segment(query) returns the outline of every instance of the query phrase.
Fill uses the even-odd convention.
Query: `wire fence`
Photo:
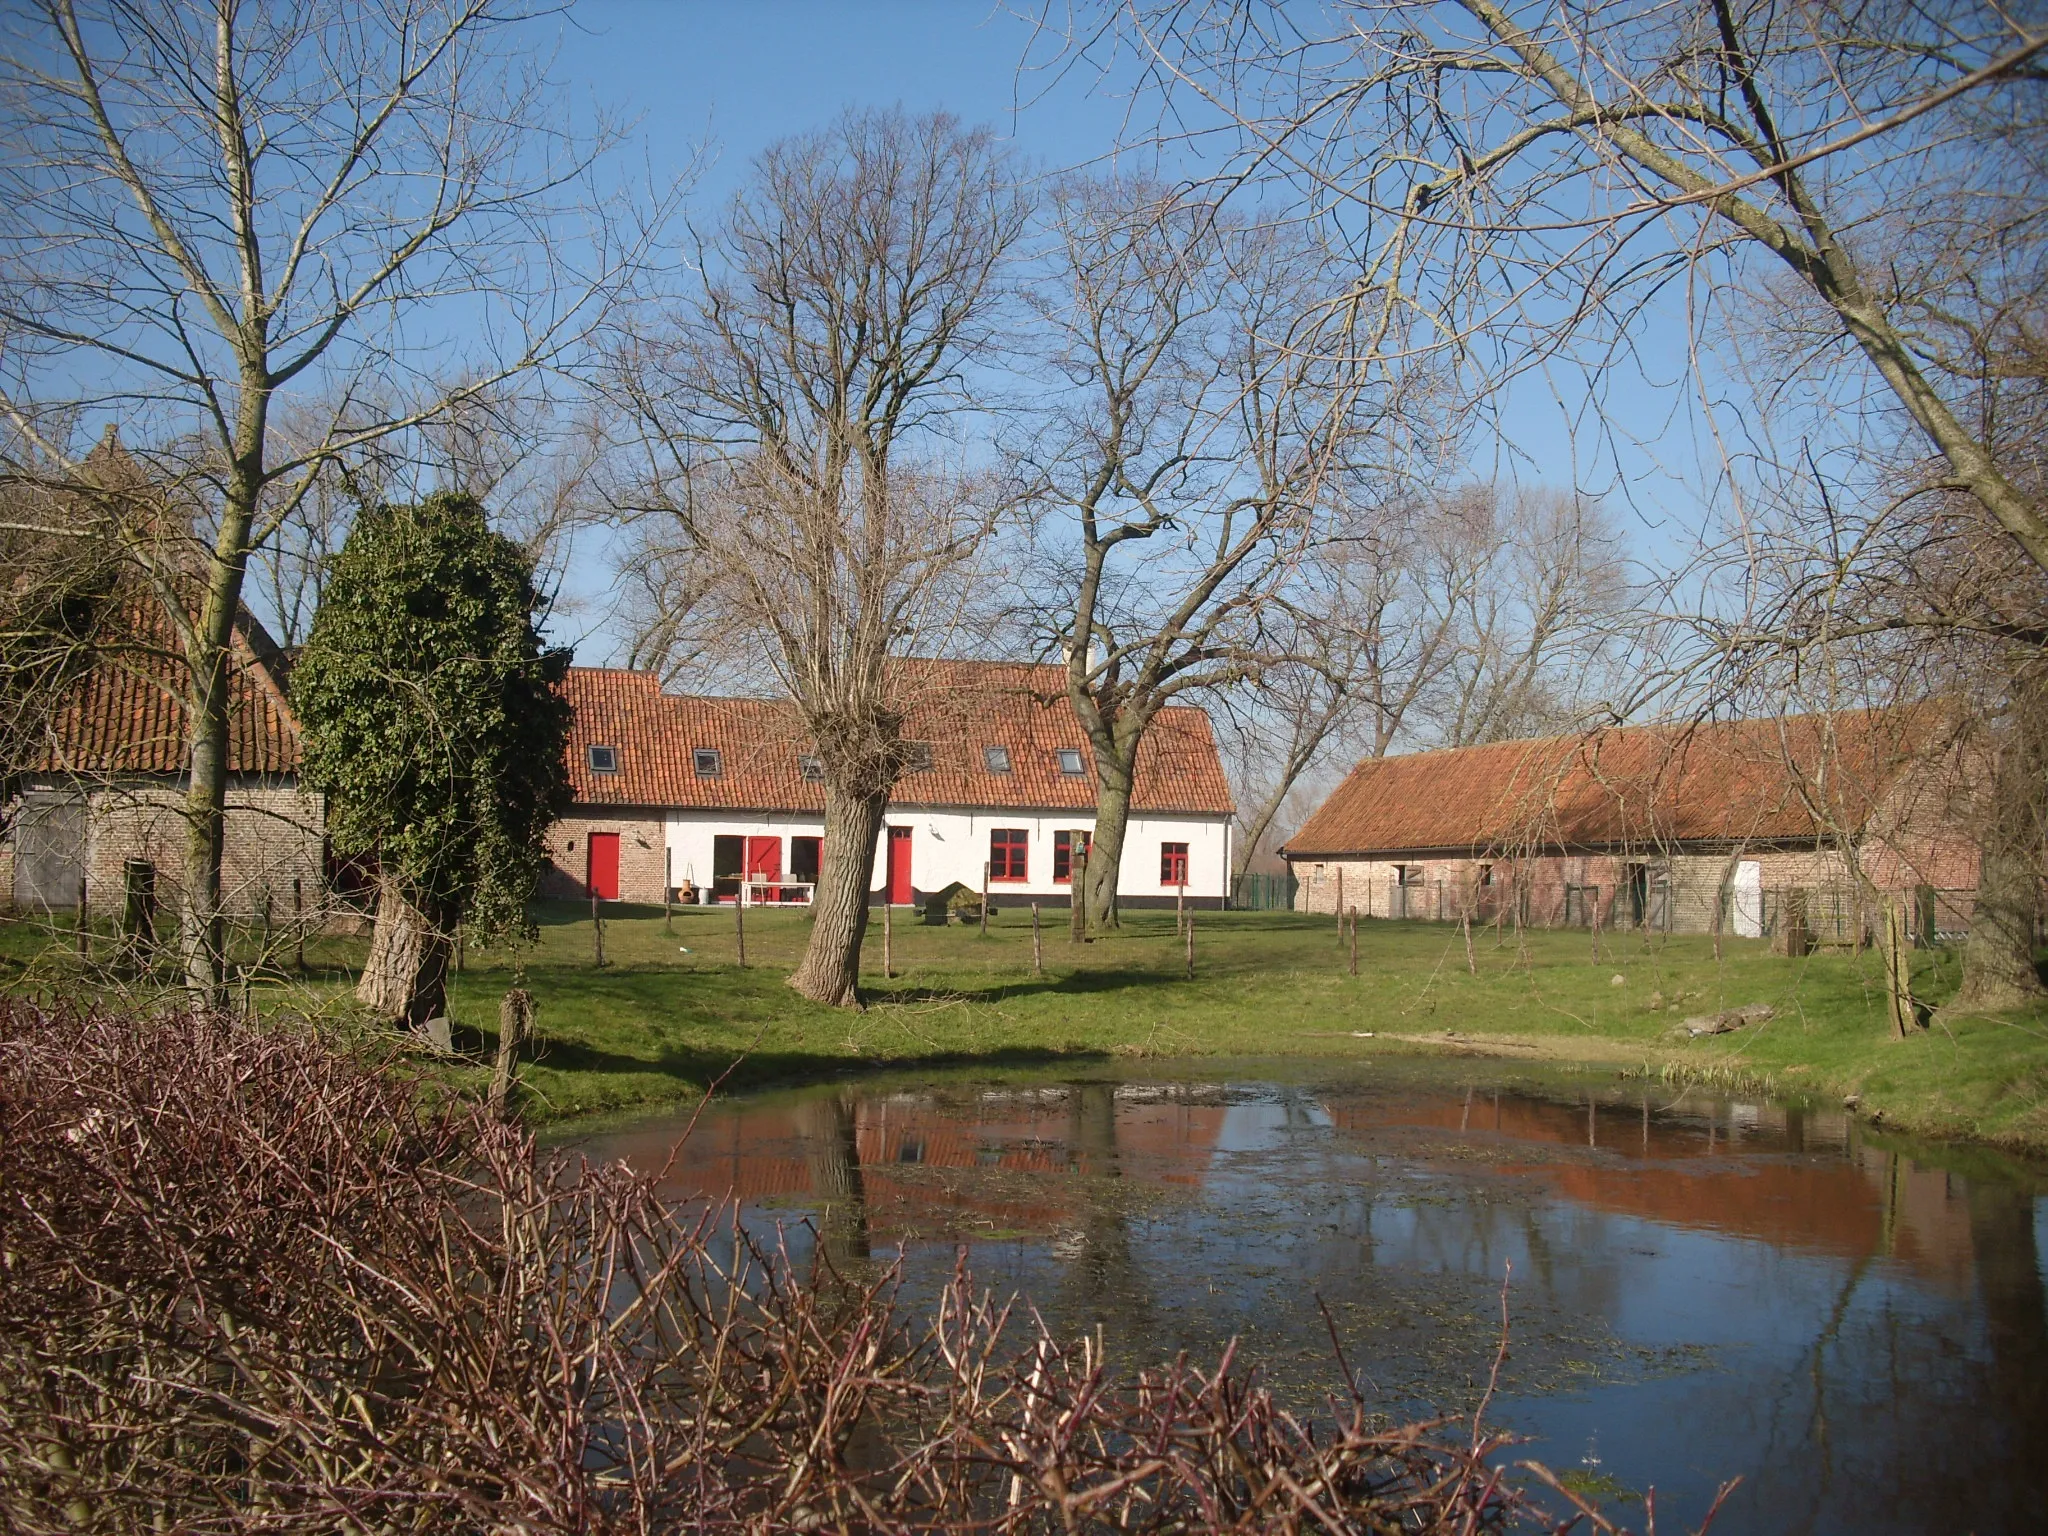
[[[1966,935],[1975,906],[1975,889],[1922,886],[1888,893],[1848,882],[1745,888],[1674,879],[1652,870],[1648,875],[1612,886],[1593,883],[1514,881],[1486,884],[1441,880],[1322,880],[1296,884],[1285,903],[1310,912],[1355,911],[1360,917],[1406,921],[1520,925],[1526,927],[1625,930],[1775,939],[1796,919],[1810,943],[1825,947],[1858,947],[1876,942],[1886,898],[1900,902],[1912,942],[1923,947],[1956,944]],[[1242,906],[1282,904],[1268,887],[1233,903]]]
[[[1233,886],[1230,904],[1233,910],[1274,910],[1291,911],[1296,907],[1300,881],[1290,874],[1245,873],[1237,876]]]

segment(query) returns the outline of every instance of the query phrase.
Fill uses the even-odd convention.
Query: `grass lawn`
[[[1473,976],[1457,929],[1430,924],[1361,922],[1358,976],[1352,977],[1332,920],[1285,913],[1200,913],[1192,981],[1171,912],[1128,913],[1124,930],[1081,947],[1069,943],[1064,912],[1046,914],[1043,975],[1032,974],[1029,910],[1004,908],[985,937],[971,927],[929,928],[900,913],[894,936],[895,979],[883,979],[880,923],[871,926],[866,957],[873,1005],[860,1013],[809,1005],[783,985],[809,929],[803,913],[749,911],[746,968],[737,966],[732,909],[676,909],[670,928],[659,908],[609,908],[603,968],[595,966],[588,909],[569,904],[540,910],[540,943],[518,956],[537,1004],[540,1037],[523,1077],[529,1114],[541,1119],[669,1101],[693,1093],[743,1055],[733,1085],[796,1080],[870,1066],[1044,1061],[1062,1056],[1350,1056],[1385,1051],[1473,1052],[1683,1074],[1783,1093],[1861,1094],[1863,1110],[1903,1129],[1982,1137],[2013,1147],[2048,1151],[2048,1007],[2009,1017],[1941,1017],[1910,1041],[1889,1040],[1877,956],[1827,952],[1796,960],[1772,956],[1763,942],[1727,940],[1718,962],[1710,938],[1604,936],[1597,961],[1585,931],[1530,932],[1521,951],[1511,934],[1475,931]],[[260,1006],[343,1016],[362,940],[323,939],[308,947],[306,978],[278,975],[255,989]],[[0,925],[0,984],[13,989],[91,986],[69,939],[19,924]],[[515,981],[511,955],[471,950],[450,994],[459,1041],[481,1053],[493,1048],[498,997]],[[1679,1018],[1752,1003],[1772,1004],[1776,1018],[1734,1033],[1690,1042],[1670,1034]],[[1916,994],[1941,1004],[1957,984],[1957,957],[1937,951],[1914,956]],[[455,1077],[481,1084],[481,1069]]]

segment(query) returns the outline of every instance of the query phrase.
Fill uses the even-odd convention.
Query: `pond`
[[[1875,1132],[1836,1109],[1783,1105],[1594,1075],[1550,1075],[1483,1062],[1386,1058],[1363,1064],[1172,1063],[871,1081],[718,1102],[677,1149],[687,1112],[579,1134],[582,1150],[659,1171],[677,1196],[735,1193],[750,1227],[784,1230],[800,1257],[820,1240],[843,1266],[902,1262],[913,1298],[937,1290],[965,1242],[978,1281],[1028,1298],[1060,1333],[1102,1330],[1112,1356],[1129,1366],[1184,1350],[1211,1359],[1235,1336],[1278,1392],[1311,1409],[1343,1385],[1331,1325],[1370,1400],[1397,1414],[1473,1410],[1497,1355],[1505,1279],[1510,1343],[1489,1419],[1531,1439],[1522,1449],[1641,1525],[1640,1492],[1654,1485],[1665,1528],[1691,1528],[1724,1478],[1743,1476],[1716,1532],[2036,1531],[2048,1518],[2048,1342],[2041,1257],[2048,1234],[2048,1181],[1987,1152],[1919,1145]]]

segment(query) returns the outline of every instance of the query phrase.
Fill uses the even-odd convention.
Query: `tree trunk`
[[[2022,1007],[2044,995],[2034,962],[2034,925],[2038,901],[2044,824],[2048,819],[2048,695],[2040,677],[2017,679],[2006,729],[1990,745],[1986,791],[1978,811],[1979,874],[1976,902],[1963,955],[1963,978],[1955,1003],[1971,1009],[2004,1010]]]
[[[2027,853],[1987,843],[1981,854],[1976,902],[1963,955],[1963,980],[1954,1004],[1971,1009],[2004,1010],[2022,1007],[2044,995],[2034,961],[2033,933],[2038,876]]]
[[[415,903],[397,880],[386,878],[380,882],[378,910],[369,954],[355,996],[376,1014],[415,1029],[445,1012],[445,985],[451,950],[449,923]]]
[[[834,1006],[860,1007],[859,971],[877,843],[882,831],[888,798],[887,788],[861,797],[842,794],[828,782],[820,870],[814,899],[812,931],[804,956],[788,984],[808,999]]]
[[[228,757],[229,674],[234,617],[239,606],[240,568],[216,556],[188,658],[188,785],[184,811],[187,833],[185,867],[179,928],[182,967],[188,992],[199,1007],[218,1008],[225,1006],[225,959],[223,951],[221,870],[223,861]]]
[[[1128,827],[1133,776],[1129,761],[1105,760],[1098,752],[1098,803],[1086,871],[1087,920],[1091,932],[1099,933],[1120,928],[1117,899],[1121,864]]]
[[[217,534],[206,565],[201,609],[188,642],[188,761],[186,874],[180,926],[181,956],[188,991],[202,1007],[219,1008],[225,1005],[226,964],[223,944],[221,886],[229,757],[229,684],[233,641],[256,507],[262,491],[270,381],[245,350],[230,470]],[[168,594],[173,603],[185,600],[175,579]]]

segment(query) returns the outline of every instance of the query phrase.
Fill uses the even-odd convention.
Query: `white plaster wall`
[[[743,814],[709,811],[671,811],[668,816],[667,838],[670,855],[670,881],[679,886],[689,881],[701,888],[709,885],[713,874],[713,838],[722,835],[755,836],[777,835],[784,840],[782,867],[785,875],[789,869],[788,839],[793,836],[823,836],[823,816],[816,814],[793,814],[749,817]]]
[[[1067,883],[1053,880],[1054,838],[1059,830],[1089,831],[1094,818],[1082,813],[974,812],[892,808],[885,825],[911,828],[911,879],[918,892],[933,892],[956,882],[978,890],[993,828],[1024,828],[1029,835],[1026,882],[994,882],[992,890],[1016,898],[1065,896]],[[1119,895],[1172,897],[1175,889],[1159,883],[1161,843],[1173,840],[1189,844],[1189,897],[1211,899],[1227,894],[1230,826],[1228,818],[1163,818],[1133,815],[1128,828],[1119,884]],[[673,882],[709,883],[715,836],[781,836],[785,841],[783,869],[789,869],[788,837],[823,835],[822,817],[811,813],[756,817],[714,812],[671,811],[667,827]],[[886,846],[878,846],[871,889],[879,893],[886,881]]]

